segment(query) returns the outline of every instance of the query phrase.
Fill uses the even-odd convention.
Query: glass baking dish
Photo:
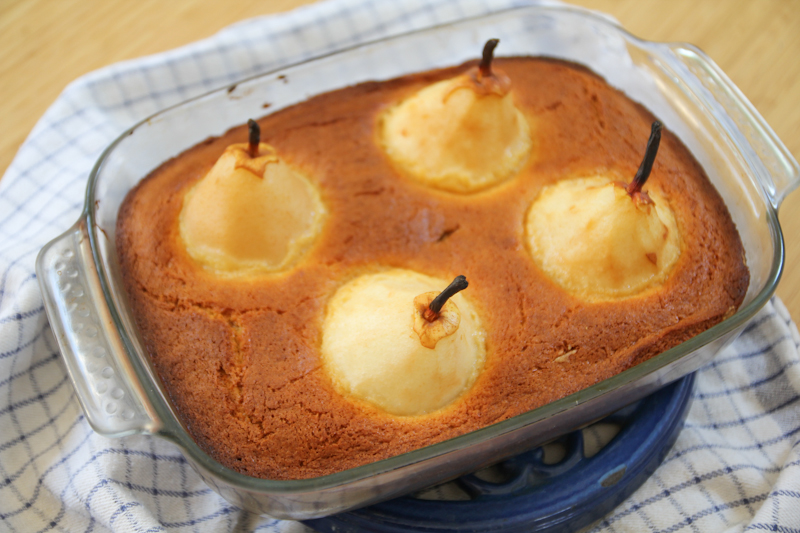
[[[175,442],[207,484],[237,507],[279,518],[308,519],[344,511],[394,497],[453,478],[506,458],[608,414],[703,366],[731,341],[773,294],[783,269],[784,245],[776,211],[786,194],[798,185],[800,169],[781,141],[724,73],[698,49],[685,44],[647,42],[630,35],[603,16],[573,7],[543,6],[517,8],[365,44],[251,78],[165,110],[130,128],[105,150],[90,174],[82,218],[69,230],[43,248],[36,264],[49,319],[88,421],[97,433],[113,438],[142,432]],[[319,478],[282,482],[248,477],[222,466],[197,446],[179,421],[152,367],[134,323],[120,280],[114,237],[118,209],[127,192],[159,164],[207,138],[262,114],[267,103],[271,112],[300,102],[311,96],[366,81],[384,80],[428,69],[456,65],[474,58],[486,39],[501,37],[500,56],[548,56],[583,64],[653,112],[693,152],[724,199],[741,235],[751,276],[744,303],[735,315],[684,343],[618,375],[558,401],[471,433],[388,459]]]

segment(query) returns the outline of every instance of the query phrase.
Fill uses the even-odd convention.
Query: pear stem
[[[484,46],[482,55],[482,59],[479,65],[479,70],[482,77],[487,77],[492,76],[491,64],[493,60],[493,56],[494,50],[499,43],[499,39],[489,39]]]
[[[260,128],[257,122],[252,119],[248,119],[249,134],[249,138],[248,153],[252,159],[253,158],[257,157],[259,149],[260,139]]]
[[[468,282],[464,275],[459,275],[437,296],[433,299],[423,314],[423,316],[428,322],[432,322],[437,319],[442,308],[449,298],[468,287]]]
[[[627,187],[628,194],[631,195],[640,192],[649,177],[651,173],[653,164],[657,154],[660,142],[663,125],[658,121],[653,121],[651,128],[651,133],[646,148],[644,157],[636,174],[633,180]]]

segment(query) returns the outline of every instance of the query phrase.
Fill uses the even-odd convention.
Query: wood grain
[[[17,150],[39,118],[67,84],[79,76],[110,63],[163,51],[203,38],[240,19],[289,10],[313,0],[238,0],[234,3],[203,0],[0,0],[0,112],[4,131],[0,139],[0,169],[4,173]],[[796,158],[800,158],[800,10],[797,0],[578,0],[572,3],[614,15],[630,33],[650,40],[689,42],[701,48],[723,69],[763,115]],[[800,320],[800,213],[800,192],[790,195],[779,210],[787,244],[786,271],[777,291],[795,320]]]

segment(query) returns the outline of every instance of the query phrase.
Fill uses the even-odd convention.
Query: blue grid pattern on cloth
[[[109,440],[94,433],[84,419],[45,315],[33,263],[42,246],[72,225],[80,214],[88,172],[104,148],[127,127],[166,106],[278,66],[379,37],[525,3],[521,0],[482,0],[379,2],[375,0],[339,0],[318,4],[283,15],[253,19],[233,25],[210,38],[170,52],[113,65],[80,78],[68,86],[35,127],[0,182],[0,530],[16,532],[41,531],[305,531],[303,525],[259,517],[232,507],[203,484],[174,446],[162,440],[140,436]],[[699,373],[693,406],[681,437],[659,470],[628,500],[597,526],[594,531],[800,531],[800,375],[797,330],[779,299],[772,300],[737,341]]]

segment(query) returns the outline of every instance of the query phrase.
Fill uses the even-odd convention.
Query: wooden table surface
[[[0,0],[0,115],[3,127],[0,137],[0,173],[4,173],[18,149],[41,115],[69,82],[86,73],[110,63],[167,50],[210,35],[229,24],[245,18],[293,9],[312,0],[238,0],[231,2],[207,0]],[[800,3],[795,0],[574,0],[575,4],[610,13],[631,33],[655,41],[685,41],[699,46],[724,70],[767,120],[795,157],[800,160]],[[800,321],[800,191],[789,196],[779,212],[787,244],[787,266],[778,291],[795,321]]]

